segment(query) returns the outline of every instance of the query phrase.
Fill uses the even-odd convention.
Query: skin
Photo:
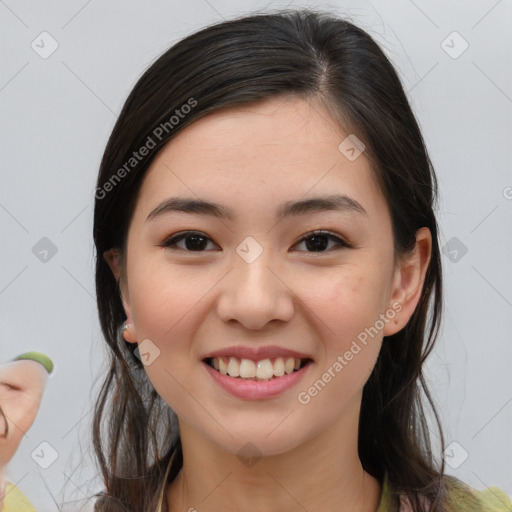
[[[0,437],[0,508],[2,505],[5,489],[4,473],[7,465],[17,450],[22,438],[32,425],[37,414],[48,375],[47,371],[40,363],[30,360],[22,360],[9,363],[0,367],[0,403],[5,416],[0,418],[0,434],[4,434],[6,417],[8,424],[8,437]]]
[[[201,511],[376,511],[382,487],[374,477],[363,471],[357,452],[357,433],[363,387],[376,362],[383,338],[404,328],[420,298],[431,251],[431,234],[426,227],[418,231],[415,252],[403,263],[394,260],[391,220],[386,202],[377,189],[368,161],[364,153],[351,162],[337,148],[347,135],[332,120],[318,102],[282,97],[266,99],[254,104],[213,113],[192,124],[170,141],[154,160],[143,183],[128,234],[126,265],[122,267],[115,249],[104,254],[116,277],[120,279],[124,307],[131,326],[125,333],[125,340],[136,343],[149,338],[161,352],[145,369],[153,386],[178,415],[184,458],[184,468],[166,490],[171,511],[195,509]],[[257,346],[274,345],[292,348],[310,355],[315,360],[307,376],[296,386],[269,400],[240,400],[221,390],[204,370],[201,359],[207,352],[236,344]],[[306,406],[298,402],[296,394],[309,388],[348,349],[361,331],[370,326],[396,302],[402,309]],[[368,213],[326,211],[275,221],[275,212],[280,202],[331,194],[335,191],[356,199]],[[146,222],[147,215],[166,198],[175,195],[199,198],[228,206],[234,210],[235,220],[227,221],[197,214],[171,212]],[[170,236],[185,230],[199,231],[209,240],[202,252],[187,250],[183,239],[176,250],[159,246]],[[355,246],[347,249],[333,241],[320,253],[300,239],[310,230],[327,230]],[[249,235],[261,245],[263,253],[250,264],[238,255],[235,248]],[[260,458],[250,468],[236,455],[248,441],[257,447]]]

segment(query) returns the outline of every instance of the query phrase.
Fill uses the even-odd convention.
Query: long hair
[[[438,336],[442,310],[442,275],[436,216],[437,180],[418,125],[396,71],[376,42],[363,30],[345,20],[328,13],[307,9],[246,16],[208,26],[173,45],[144,72],[127,98],[104,151],[97,182],[94,218],[94,239],[96,247],[96,287],[100,324],[109,349],[110,367],[98,397],[93,423],[94,447],[106,488],[96,503],[97,512],[154,510],[165,486],[175,478],[183,462],[176,417],[151,386],[140,360],[134,354],[134,345],[124,342],[118,331],[126,317],[122,305],[119,286],[103,256],[104,251],[117,247],[125,256],[127,233],[143,178],[155,155],[179,132],[197,120],[222,108],[246,104],[271,96],[292,95],[306,100],[318,98],[338,125],[362,140],[377,184],[388,205],[392,221],[395,256],[403,259],[415,246],[417,230],[426,226],[432,234],[432,251],[421,298],[407,325],[393,336],[385,337],[376,365],[364,387],[360,414],[358,452],[364,469],[381,481],[386,473],[393,490],[393,507],[399,509],[399,492],[407,496],[416,512],[422,510],[422,500],[428,499],[431,512],[441,512],[447,509],[443,459],[440,465],[433,454],[423,404],[430,405],[438,432],[440,448],[444,451],[442,428],[421,369]],[[132,155],[143,147],[150,148],[145,157],[135,159]]]

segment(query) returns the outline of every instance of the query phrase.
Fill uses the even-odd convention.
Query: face
[[[395,265],[391,222],[388,206],[377,188],[365,152],[355,159],[338,148],[349,134],[341,131],[319,104],[292,98],[271,98],[245,107],[232,108],[211,114],[192,124],[167,144],[154,160],[144,180],[128,233],[123,302],[146,365],[145,370],[156,390],[178,415],[181,429],[188,428],[234,454],[250,441],[265,455],[284,453],[358,415],[362,390],[376,362],[383,336],[401,330],[414,310],[417,297],[412,291],[421,286],[421,269],[411,272],[406,280]],[[295,350],[305,367],[285,379],[292,383],[258,393],[255,382],[235,383],[234,393],[219,383],[219,373],[204,362],[205,356],[227,348],[235,355],[240,347],[253,352],[273,345],[271,364],[281,352],[285,357]],[[221,206],[221,211],[229,211],[229,217],[193,212],[160,207],[171,197],[206,201]],[[337,208],[311,203],[302,208],[289,208],[282,217],[282,205],[335,195],[344,196]]]
[[[47,378],[47,372],[41,364],[31,360],[22,360],[9,363],[0,367],[0,404],[5,415],[0,418],[0,436],[5,433],[5,421],[8,421],[8,437],[0,437],[0,467],[6,466],[16,451],[23,437],[33,423],[37,413]]]

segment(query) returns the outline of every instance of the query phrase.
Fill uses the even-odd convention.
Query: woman
[[[37,414],[48,377],[53,372],[53,363],[49,357],[39,352],[28,352],[17,356],[14,360],[0,366],[0,512],[36,512],[34,506],[18,487],[6,480],[7,465],[11,461],[27,431],[31,428]]]
[[[443,460],[438,468],[423,413],[423,397],[435,411],[421,369],[437,338],[442,307],[442,279],[435,206],[438,185],[421,134],[393,66],[368,34],[344,20],[306,10],[244,17],[208,27],[178,42],[148,68],[128,97],[105,150],[97,183],[94,228],[97,255],[96,282],[100,323],[110,350],[110,368],[97,403],[94,421],[95,449],[107,489],[97,501],[96,510],[329,510],[346,511],[431,510],[509,510],[510,502],[502,490],[475,491],[445,474]]]

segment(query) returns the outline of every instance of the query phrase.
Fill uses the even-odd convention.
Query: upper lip
[[[313,359],[309,355],[297,351],[275,346],[258,347],[232,346],[210,352],[202,357],[205,359],[219,357],[228,357],[230,356],[242,359],[249,359],[255,361],[260,361],[266,359],[281,357],[285,358],[290,357],[301,359]]]

